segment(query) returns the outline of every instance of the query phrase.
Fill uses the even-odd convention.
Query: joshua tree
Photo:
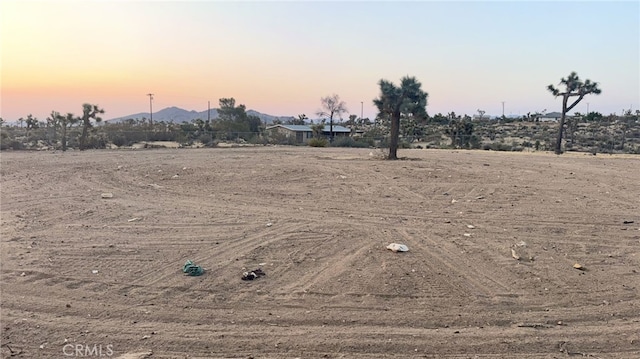
[[[483,117],[486,112],[486,111],[479,109],[477,111],[479,115],[479,120],[482,121]]]
[[[54,111],[53,110],[48,118],[47,116],[46,123],[47,129],[50,145],[52,141],[53,143],[57,142],[57,130],[59,126],[60,128],[61,122],[61,117],[62,117],[59,112]]]
[[[26,131],[27,135],[31,132],[29,131],[39,127],[38,120],[30,114],[27,117],[26,121],[25,119],[26,127]]]
[[[333,94],[333,95],[321,98],[321,103],[322,109],[317,112],[317,115],[323,117],[328,117],[330,124],[330,137],[329,135],[330,142],[333,142],[333,120],[335,115],[342,120],[342,114],[347,112],[346,104],[340,98],[337,94]]]
[[[80,150],[84,150],[86,147],[86,139],[88,134],[88,130],[92,127],[91,120],[92,119],[99,123],[102,119],[96,115],[104,113],[104,110],[99,108],[97,105],[93,105],[86,103],[83,106],[83,114],[81,119],[82,123],[83,129],[80,139]]]
[[[66,116],[63,116],[58,114],[58,119],[60,122],[62,129],[62,136],[61,143],[62,151],[66,151],[67,147],[67,129],[80,120],[80,118],[76,117],[71,113],[67,113]]]
[[[427,93],[421,90],[421,83],[414,77],[405,76],[401,80],[400,87],[395,86],[392,82],[382,79],[379,81],[380,91],[380,97],[373,100],[374,105],[378,108],[380,118],[389,117],[391,121],[391,128],[388,160],[397,160],[397,153],[399,134],[400,120],[401,116],[426,116]]]
[[[572,109],[588,94],[600,94],[602,90],[598,88],[598,83],[592,82],[588,79],[583,82],[580,80],[576,72],[572,72],[567,78],[562,78],[559,85],[563,85],[565,90],[561,90],[550,84],[547,88],[555,97],[562,96],[562,112],[555,147],[555,154],[562,154],[562,139],[566,114]],[[572,104],[568,105],[569,97],[578,97]]]
[[[304,125],[306,124],[306,120],[308,120],[306,114],[300,114],[297,119],[294,118],[291,122],[292,125]]]

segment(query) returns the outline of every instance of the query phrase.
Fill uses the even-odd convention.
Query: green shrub
[[[321,138],[313,138],[308,141],[308,145],[312,147],[325,147],[329,144],[328,143],[327,139]]]
[[[332,147],[349,147],[364,148],[369,147],[369,144],[365,142],[361,141],[359,141],[351,137],[341,137],[343,136],[334,138],[334,140],[331,144]]]
[[[86,141],[86,149],[104,149],[108,143],[109,142],[106,136],[105,136],[101,134],[96,134],[98,135],[89,135]]]
[[[0,150],[6,150],[10,148],[10,145],[11,139],[8,133],[3,130],[2,131],[0,134]]]
[[[398,144],[398,148],[401,149],[408,149],[412,148],[411,143],[404,139],[399,139]],[[385,137],[378,143],[378,147],[383,148],[389,148],[389,138]]]
[[[25,146],[23,142],[18,140],[11,140],[9,146],[11,148],[14,150],[21,150],[25,149]]]
[[[504,151],[513,151],[513,147],[514,146],[503,143],[497,142],[493,142],[495,143],[485,143],[482,147],[483,150]]]
[[[111,140],[113,144],[114,145],[120,147],[124,146],[128,144],[126,139],[125,136],[118,134],[114,135],[113,135]]]
[[[214,143],[213,138],[210,134],[203,134],[199,135],[197,140],[203,144],[205,146],[210,147],[214,147]]]

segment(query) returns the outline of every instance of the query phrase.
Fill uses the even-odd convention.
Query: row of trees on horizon
[[[336,122],[354,129],[368,129],[373,135],[386,137],[389,150],[388,159],[397,159],[397,152],[400,140],[409,136],[419,136],[429,124],[448,124],[447,135],[451,136],[453,146],[468,147],[473,131],[472,119],[469,115],[460,116],[452,112],[445,115],[439,113],[431,117],[426,112],[428,93],[422,89],[422,84],[414,77],[404,76],[398,85],[383,79],[379,81],[380,95],[372,101],[378,110],[378,114],[373,122],[367,118],[360,118],[352,113],[347,121],[343,121],[343,115],[347,113],[346,104],[335,94],[321,98],[321,109],[315,113],[322,119],[321,124],[327,123],[330,127],[328,139],[331,144],[334,140],[333,126]],[[181,140],[212,138],[216,137],[221,140],[250,140],[262,134],[264,126],[259,117],[247,114],[245,105],[236,105],[235,98],[223,98],[219,100],[218,118],[211,120],[194,119],[191,123],[175,124],[161,121],[154,123],[149,119],[129,119],[117,124],[110,124],[99,127],[118,127],[121,132],[127,127],[144,127],[159,135],[171,132],[178,127],[187,138],[173,138]],[[112,136],[108,138],[97,136],[95,124],[100,123],[104,110],[97,105],[83,104],[82,115],[76,117],[73,113],[61,114],[55,111],[43,122],[39,121],[31,115],[19,120],[20,127],[26,123],[26,135],[39,128],[46,128],[48,143],[59,144],[62,150],[66,150],[68,146],[69,132],[74,132],[74,145],[81,150],[89,148],[103,148],[106,142],[111,142],[117,145],[128,141]],[[574,71],[566,78],[561,79],[559,86],[550,85],[546,88],[553,96],[562,98],[562,110],[553,150],[558,154],[562,153],[562,142],[568,126],[569,133],[574,132],[578,121],[592,122],[601,120],[605,117],[596,111],[585,114],[574,113],[574,117],[566,116],[573,109],[588,95],[597,95],[602,92],[597,83],[588,80],[582,81]],[[500,121],[535,121],[541,112],[527,114],[519,118],[508,118],[503,115]],[[291,124],[307,124],[311,121],[302,113],[298,118],[285,122]],[[483,122],[485,111],[478,110],[478,120]],[[631,109],[624,115],[631,116]],[[0,118],[0,125],[7,124]],[[640,111],[636,111],[636,121],[638,116]],[[3,142],[7,139],[3,132]]]

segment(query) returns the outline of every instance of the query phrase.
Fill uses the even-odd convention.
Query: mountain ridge
[[[217,109],[212,108],[208,114],[209,110],[200,111],[200,112],[193,110],[186,110],[175,106],[171,106],[153,113],[153,122],[159,122],[161,121],[179,123],[189,122],[199,118],[205,120],[208,118],[214,120],[219,117]],[[247,114],[259,117],[264,124],[272,124],[277,119],[284,122],[295,118],[292,116],[275,116],[258,112],[254,110],[246,110]],[[142,112],[139,113],[113,118],[106,120],[106,122],[121,122],[130,119],[135,119],[150,118],[150,112]]]

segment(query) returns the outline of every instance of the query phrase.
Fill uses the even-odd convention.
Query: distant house
[[[288,125],[279,124],[266,127],[267,134],[279,134],[299,144],[307,143],[313,136],[313,131],[310,125]],[[349,136],[351,132],[351,129],[342,126],[334,125],[333,130],[334,137],[343,136]],[[331,130],[329,125],[325,125],[322,135],[328,138]]]
[[[276,124],[278,125],[268,126],[266,128],[267,133],[271,135],[279,134],[297,143],[307,143],[309,139],[313,138],[313,132],[310,126],[304,125],[290,125]]]
[[[360,129],[357,129],[353,131],[351,135],[353,136],[351,137],[363,137],[365,133],[365,131]]]
[[[333,127],[333,131],[334,137],[341,137],[339,136],[348,137],[351,133],[351,129],[344,127],[345,126],[334,125]],[[331,136],[330,135],[330,126],[326,124],[323,130],[323,134],[327,137]]]
[[[489,120],[491,116],[489,115],[484,115],[484,114],[481,116],[477,114],[474,114],[472,117],[472,121]]]
[[[541,122],[558,122],[561,118],[562,114],[559,112],[550,112],[550,113],[539,115],[536,119]]]

